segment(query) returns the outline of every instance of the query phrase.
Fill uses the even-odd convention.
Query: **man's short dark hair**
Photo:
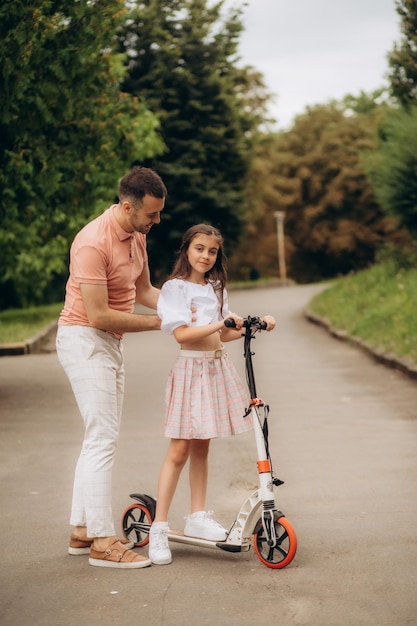
[[[159,175],[151,169],[139,166],[136,166],[119,181],[119,200],[122,201],[129,199],[142,201],[145,195],[149,195],[156,198],[166,198],[167,192],[165,185]]]

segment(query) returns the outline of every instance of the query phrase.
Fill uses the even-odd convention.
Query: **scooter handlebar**
[[[263,321],[260,317],[255,317],[249,316],[243,319],[243,327],[248,328],[259,330],[266,330],[267,326],[267,323]],[[235,320],[232,318],[226,318],[224,321],[224,325],[229,328],[235,328],[236,326]]]

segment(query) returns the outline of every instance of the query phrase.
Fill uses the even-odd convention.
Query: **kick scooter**
[[[297,539],[294,529],[281,511],[277,509],[274,497],[274,487],[284,483],[274,476],[268,442],[268,420],[269,406],[257,397],[252,359],[251,343],[257,332],[266,328],[266,324],[258,317],[247,316],[244,320],[243,327],[245,368],[250,397],[249,406],[246,410],[245,419],[252,419],[258,458],[257,464],[259,481],[259,488],[245,500],[224,541],[219,542],[185,536],[181,531],[169,531],[168,536],[169,541],[202,547],[215,548],[234,553],[249,551],[252,541],[257,558],[266,566],[275,569],[282,569],[293,561],[297,548]],[[144,547],[149,541],[149,530],[155,516],[156,500],[147,494],[133,493],[129,495],[135,501],[126,508],[122,516],[122,527],[124,536],[132,541],[136,547]],[[234,320],[229,318],[224,322],[230,327],[235,325]]]

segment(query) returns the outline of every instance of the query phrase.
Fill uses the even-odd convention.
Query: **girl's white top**
[[[228,304],[228,297],[226,289],[224,289],[223,296],[223,308],[220,312],[220,303],[211,282],[204,285],[195,284],[181,279],[170,279],[162,287],[158,302],[157,309],[158,314],[162,321],[161,329],[168,334],[172,334],[175,329],[183,325],[190,326],[200,326],[209,324],[221,320],[228,315],[229,311]],[[196,308],[196,312],[192,315],[191,308]],[[193,323],[192,319],[193,315],[196,319]]]

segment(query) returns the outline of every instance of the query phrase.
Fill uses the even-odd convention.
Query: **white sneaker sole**
[[[153,565],[167,565],[171,563],[172,563],[172,556],[164,558],[165,559],[152,559],[151,555],[150,557],[149,557]]]
[[[220,537],[220,533],[217,537],[212,536],[214,535],[208,536],[203,533],[205,532],[198,533],[197,531],[191,532],[186,529],[184,531],[184,536],[192,538],[201,539],[209,541],[217,542],[221,542],[225,541],[227,537],[227,532],[225,531]]]

